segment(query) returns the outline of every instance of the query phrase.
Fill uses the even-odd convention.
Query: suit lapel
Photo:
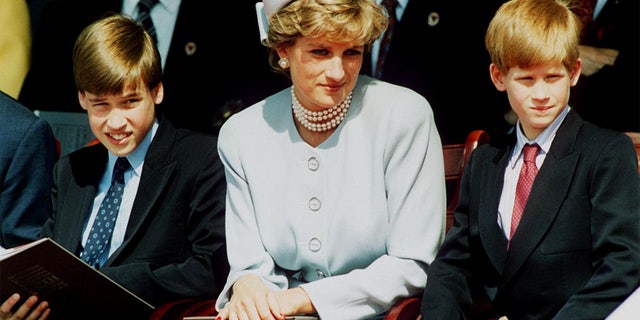
[[[483,176],[480,181],[486,181],[486,185],[482,188],[479,207],[479,214],[478,221],[481,240],[488,256],[494,267],[499,272],[502,270],[506,259],[506,246],[507,242],[503,232],[500,228],[497,222],[497,218],[498,207],[504,179],[504,172],[509,160],[509,156],[512,145],[510,144],[504,148],[492,159],[485,159],[487,169],[482,171]]]
[[[69,189],[66,193],[70,199],[58,199],[58,201],[66,201],[62,212],[58,212],[60,221],[65,224],[65,228],[69,230],[68,232],[58,233],[56,241],[71,251],[78,253],[85,224],[90,214],[97,188],[100,180],[104,173],[108,159],[107,150],[101,143],[97,145],[87,148],[89,155],[85,154],[78,156],[70,156],[69,160],[71,168],[77,168],[71,171],[74,179],[77,183],[68,183]]]

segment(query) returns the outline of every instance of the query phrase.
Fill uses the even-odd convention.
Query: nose
[[[343,59],[340,57],[336,56],[328,61],[328,65],[327,69],[325,73],[327,77],[333,80],[341,80],[345,75],[345,73],[343,63]]]
[[[115,108],[110,112],[108,116],[107,123],[108,127],[114,130],[123,129],[121,128],[125,127],[127,122],[126,117],[123,110],[119,109],[120,108]]]
[[[539,100],[543,100],[548,98],[549,96],[549,84],[544,81],[538,81],[534,84],[532,92],[532,98]]]

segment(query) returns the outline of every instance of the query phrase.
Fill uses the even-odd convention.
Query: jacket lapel
[[[482,188],[480,200],[478,221],[481,240],[489,258],[497,272],[502,271],[506,258],[506,250],[507,240],[504,235],[497,222],[497,213],[504,180],[504,172],[508,162],[512,144],[508,144],[505,148],[501,149],[492,159],[485,159],[485,166],[488,169],[482,171],[481,181],[486,181],[486,185]]]
[[[87,149],[90,155],[72,156],[69,157],[70,166],[74,168],[72,177],[77,183],[67,183],[69,189],[66,193],[69,199],[57,199],[57,201],[64,201],[63,212],[56,212],[61,223],[65,224],[65,229],[70,231],[56,234],[56,241],[66,248],[75,253],[79,253],[81,239],[85,224],[90,214],[98,184],[105,170],[108,159],[107,150],[102,144],[98,144]]]

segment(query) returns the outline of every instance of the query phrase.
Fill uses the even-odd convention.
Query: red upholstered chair
[[[149,319],[150,320],[181,320],[185,317],[206,316],[216,316],[217,314],[215,307],[215,300],[202,300],[190,298],[186,298],[184,299],[178,300],[164,304],[155,309]]]

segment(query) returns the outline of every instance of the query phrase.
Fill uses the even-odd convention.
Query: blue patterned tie
[[[160,0],[140,0],[137,5],[138,15],[138,20],[144,27],[154,40],[157,44],[157,37],[155,27],[151,18],[150,13],[152,9]]]
[[[124,173],[131,166],[125,157],[119,157],[115,164],[112,178],[111,185],[101,205],[91,229],[84,251],[80,257],[91,266],[96,267],[101,265],[101,257],[104,253],[109,251],[111,239],[121,202],[124,186]]]

